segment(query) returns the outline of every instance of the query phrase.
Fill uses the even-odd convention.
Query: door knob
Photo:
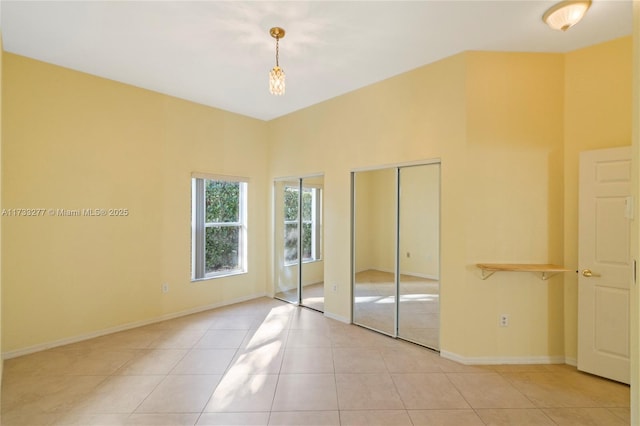
[[[600,277],[600,274],[596,274],[594,273],[589,269],[585,269],[582,271],[582,275],[585,277]]]

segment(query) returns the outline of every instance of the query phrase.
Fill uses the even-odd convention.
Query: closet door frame
[[[400,192],[400,170],[404,168],[420,166],[437,165],[441,166],[441,160],[438,158],[435,159],[360,168],[351,170],[351,272],[351,323],[355,324],[392,337],[405,340],[422,345],[421,343],[406,339],[399,335],[400,297]],[[355,317],[356,307],[356,256],[357,252],[356,235],[356,177],[357,173],[383,170],[394,169],[395,183],[395,201],[394,210],[395,216],[394,231],[395,235],[394,242],[395,246],[394,251],[394,299],[393,332],[389,333],[357,322]],[[438,263],[441,264],[440,251],[438,254]],[[441,171],[438,184],[441,189]],[[438,225],[441,229],[441,215],[439,215],[439,223]]]

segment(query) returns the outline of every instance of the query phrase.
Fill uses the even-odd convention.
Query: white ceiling
[[[215,107],[264,120],[269,120],[466,50],[487,50],[541,52],[565,52],[630,34],[632,29],[632,0],[595,0],[583,21],[565,33],[549,29],[541,20],[542,15],[555,1],[485,0],[453,1],[259,1],[2,1],[0,26],[6,51]],[[287,93],[279,98],[268,93],[268,72],[275,64],[275,42],[268,33],[272,26],[283,26],[287,35],[280,41],[280,64],[287,74]]]

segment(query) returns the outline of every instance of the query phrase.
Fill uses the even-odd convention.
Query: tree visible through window
[[[303,187],[301,203],[302,211],[302,261],[309,261],[318,260],[321,258],[320,253],[320,227],[321,223],[320,212],[321,192],[320,188],[310,187]],[[285,262],[289,264],[297,262],[298,258],[298,213],[300,202],[298,197],[299,191],[299,187],[295,186],[287,186],[285,189],[284,215],[285,225]]]
[[[246,229],[246,182],[231,180],[193,178],[193,278],[197,279],[246,271],[245,265]]]

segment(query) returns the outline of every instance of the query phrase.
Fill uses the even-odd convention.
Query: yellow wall
[[[558,54],[536,54],[471,52],[467,54],[467,131],[465,189],[459,196],[463,199],[459,207],[466,212],[461,226],[466,229],[466,266],[479,262],[492,263],[562,263],[562,117],[563,57]],[[458,301],[442,301],[442,311],[451,310],[468,319],[464,329],[464,338],[455,343],[456,347],[467,344],[453,352],[479,358],[496,356],[548,360],[562,360],[563,350],[562,307],[562,275],[545,282],[532,273],[497,273],[485,281],[481,280],[477,269],[467,267],[465,288]],[[510,315],[510,327],[498,327],[498,318],[501,313]],[[442,289],[449,285],[443,269]]]
[[[561,323],[562,305],[561,283],[542,283],[534,275],[500,275],[483,282],[473,264],[481,261],[562,262],[562,185],[552,184],[562,180],[562,104],[563,60],[562,55],[488,53],[472,52],[458,55],[270,122],[272,176],[321,170],[325,172],[326,190],[326,251],[336,257],[326,257],[326,285],[338,284],[338,296],[327,298],[326,309],[342,318],[350,318],[349,287],[349,221],[349,172],[357,168],[437,158],[442,160],[442,350],[466,358],[562,356],[562,327],[550,327]],[[498,329],[497,320],[500,313],[509,313],[513,324],[507,329]]]
[[[363,167],[442,157],[449,163],[443,172],[446,176],[443,193],[451,194],[450,201],[462,189],[463,181],[459,177],[465,165],[455,154],[462,150],[464,139],[464,86],[465,56],[457,56],[362,89],[278,119],[268,123],[271,152],[271,177],[301,175],[316,171],[325,172],[325,198],[324,202],[325,222],[325,308],[328,315],[349,321],[351,315],[350,266],[350,174],[352,170]],[[458,258],[463,257],[464,238],[455,232],[456,219],[460,214],[450,202],[444,207],[443,233],[451,237],[443,245]],[[464,276],[464,271],[451,266],[452,261],[448,258],[451,281]]]
[[[565,213],[564,224],[564,261],[569,269],[578,270],[578,169],[579,151],[631,145],[632,63],[632,37],[626,37],[565,54],[564,111],[564,185],[565,189],[564,206]],[[564,305],[565,355],[569,362],[575,364],[577,356],[577,277],[575,273],[565,273]]]
[[[564,55],[474,52],[460,54],[266,123],[5,53],[2,100],[2,207],[7,208],[129,208],[127,218],[51,217],[6,217],[2,218],[3,351],[11,353],[128,324],[271,292],[264,279],[272,269],[273,248],[269,204],[273,178],[324,173],[324,222],[325,308],[328,315],[348,321],[351,314],[350,267],[350,173],[355,169],[437,158],[441,160],[441,210],[442,347],[444,354],[471,362],[519,360],[544,361],[575,357],[575,277],[565,273],[545,282],[530,273],[498,273],[483,282],[474,264],[478,262],[558,262],[575,268],[576,238],[577,151],[630,143],[630,38],[625,38]],[[190,282],[190,174],[194,171],[250,177],[249,203],[261,208],[250,209],[249,274],[194,284]],[[510,327],[498,328],[498,315],[510,314]],[[170,283],[170,293],[162,295],[161,283]]]
[[[483,282],[473,264],[479,262],[559,263],[575,269],[576,238],[577,154],[580,150],[630,144],[630,37],[566,54],[536,54],[467,52],[270,122],[271,176],[323,170],[327,183],[327,229],[336,230],[327,236],[327,252],[336,254],[334,259],[327,259],[327,286],[337,284],[341,294],[328,297],[326,310],[342,318],[350,318],[348,247],[348,230],[349,195],[348,174],[354,169],[432,158],[442,159],[442,351],[469,361],[504,360],[563,361],[575,362],[576,322],[575,276],[569,272],[545,281],[530,273],[498,273]],[[503,329],[496,325],[500,313],[510,314],[511,325]]]
[[[3,65],[5,84],[2,95],[3,107],[2,206],[6,208],[82,209],[91,208],[127,208],[127,217],[38,217],[3,217],[3,351],[9,353],[55,342],[205,306],[264,294],[266,223],[264,209],[268,205],[266,173],[266,126],[263,122],[6,53]],[[195,171],[249,177],[249,205],[249,219],[249,274],[190,283],[191,173]],[[162,295],[161,283],[168,283],[171,291]]]

